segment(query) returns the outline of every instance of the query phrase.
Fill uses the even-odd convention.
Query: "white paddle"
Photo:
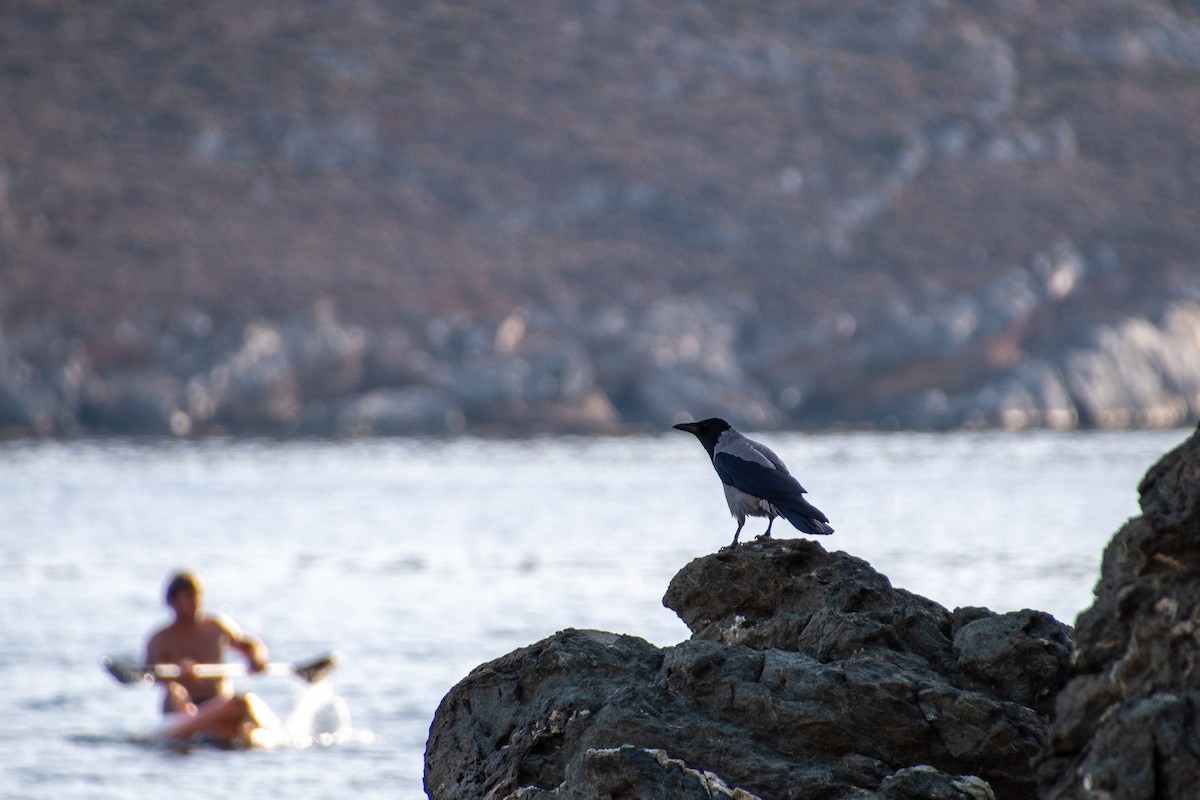
[[[142,683],[150,684],[158,680],[174,680],[181,676],[181,668],[175,664],[141,665],[127,659],[104,657],[101,664],[119,682],[126,685]],[[330,652],[303,663],[270,662],[257,674],[276,675],[295,675],[308,683],[317,683],[328,675],[337,665],[341,657],[339,652]],[[252,674],[246,664],[241,662],[199,664],[193,665],[193,673],[200,678],[240,677]]]

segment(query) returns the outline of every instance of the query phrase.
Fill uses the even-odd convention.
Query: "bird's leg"
[[[736,531],[731,544],[729,547],[731,548],[736,547],[740,533],[743,527],[745,522],[745,518],[743,517],[739,520],[739,524]]]
[[[771,538],[771,529],[775,517],[770,515],[768,526],[765,532],[757,537],[756,537],[755,541],[759,541]]]

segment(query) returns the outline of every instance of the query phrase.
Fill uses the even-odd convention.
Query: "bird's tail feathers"
[[[783,504],[775,504],[779,514],[789,521],[794,527],[802,532],[815,535],[826,535],[835,533],[826,515],[802,497],[798,497]]]

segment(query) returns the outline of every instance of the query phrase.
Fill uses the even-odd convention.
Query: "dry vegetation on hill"
[[[63,4],[14,0],[0,10],[0,251],[0,429],[39,434],[118,429],[229,429],[397,431],[481,424],[593,429],[719,411],[748,425],[1173,424],[1200,414],[1200,228],[1194,220],[1200,194],[1200,21],[1189,3],[708,3],[564,2],[544,4],[214,1],[186,7],[125,0]],[[276,331],[278,362],[264,373],[251,344],[250,323]],[[235,362],[269,402],[220,383]],[[375,393],[375,409],[391,408],[385,426],[346,409]],[[389,402],[418,390],[428,417],[408,417]],[[343,378],[323,387],[305,374],[328,368],[331,351]],[[326,337],[321,357],[304,337]]]

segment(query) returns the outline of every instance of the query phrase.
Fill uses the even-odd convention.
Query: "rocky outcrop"
[[[973,800],[1040,797],[1044,800],[1190,800],[1200,793],[1200,434],[1200,429],[1148,471],[1140,485],[1142,515],[1125,524],[1106,548],[1094,605],[1080,616],[1075,632],[1043,613],[1029,610],[998,614],[979,608],[948,609],[894,586],[864,561],[807,540],[758,541],[697,559],[676,574],[663,600],[693,630],[690,640],[661,649],[637,638],[595,631],[567,630],[477,668],[446,695],[434,719],[426,749],[426,791],[433,800],[456,798],[583,800],[618,798],[816,798],[820,800]]]
[[[1111,541],[1105,552],[1094,604],[1079,617],[1076,635],[1075,674],[1056,699],[1049,754],[1039,773],[1044,800],[1189,800],[1200,795],[1200,430],[1149,470],[1139,487],[1142,515],[1129,521]]]
[[[431,799],[494,798],[736,797],[901,800],[1028,798],[1034,792],[1034,766],[1048,739],[1047,710],[1069,670],[1070,629],[1041,611],[996,614],[978,607],[952,610],[896,587],[864,561],[805,540],[766,540],[697,559],[678,573],[663,599],[694,631],[690,640],[660,649],[640,639],[608,633],[568,630],[477,668],[446,695],[432,723],[426,753],[426,789]]]

